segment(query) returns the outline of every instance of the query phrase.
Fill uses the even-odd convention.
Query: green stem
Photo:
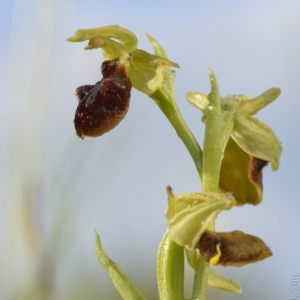
[[[206,114],[206,123],[203,150],[203,167],[202,186],[204,192],[218,192],[219,180],[222,157],[222,117],[221,104],[218,85],[214,74],[210,69],[209,73],[211,85],[211,92],[208,97],[209,103]],[[209,273],[209,264],[205,262],[203,258],[199,255],[196,265],[195,272],[192,299],[205,300]],[[207,229],[214,230],[214,225],[215,221],[213,218]]]
[[[160,300],[184,300],[184,248],[175,243],[173,240],[171,240],[167,231],[162,239],[158,250],[157,259],[157,277],[159,294]]]
[[[209,268],[208,263],[206,263],[201,255],[199,255],[195,268],[194,283],[193,287],[192,300],[206,299],[206,295],[207,285],[209,273]]]
[[[202,150],[199,145],[197,141],[184,120],[176,104],[176,103],[171,102],[167,95],[160,89],[154,93],[149,95],[156,103],[168,119],[176,131],[177,134],[183,142],[188,150],[195,164],[200,180],[202,177]]]
[[[209,72],[211,84],[211,92],[208,97],[209,99],[209,105],[207,109],[206,116],[206,121],[205,134],[203,148],[203,175],[202,186],[204,192],[218,192],[219,180],[221,164],[222,156],[222,115],[218,84],[214,73],[210,70]]]

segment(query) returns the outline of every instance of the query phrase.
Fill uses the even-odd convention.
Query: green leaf
[[[228,279],[217,274],[211,270],[210,269],[208,280],[208,286],[210,287],[219,289],[234,293],[241,293],[242,291],[242,289],[239,283],[236,282],[231,279]]]
[[[100,237],[95,229],[95,246],[97,255],[100,262],[103,268],[109,276],[112,282],[124,300],[144,300],[146,299],[141,293],[138,289],[131,281],[127,276],[118,266],[114,261],[109,258],[105,252],[102,247]]]
[[[184,249],[171,240],[167,231],[164,236],[159,246],[157,258],[157,277],[159,294],[160,300],[184,300]]]
[[[169,233],[171,238],[178,244],[182,246],[186,246],[191,249],[194,249],[196,244],[199,240],[201,235],[206,229],[209,223],[221,210],[228,209],[235,205],[235,200],[232,194],[216,193],[197,193],[197,198],[201,198],[201,201],[193,202],[191,197],[191,204],[180,211],[172,218],[168,220],[169,226]]]
[[[281,144],[271,128],[267,125],[252,117],[248,115],[237,113],[235,116],[235,121],[234,129],[232,133],[232,137],[237,144],[247,153],[252,156],[270,162],[272,165],[272,169],[275,170],[278,168],[280,155],[282,150]]]

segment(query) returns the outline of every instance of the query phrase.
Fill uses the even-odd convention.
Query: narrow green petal
[[[255,114],[264,107],[272,102],[280,95],[281,91],[279,88],[271,88],[263,93],[259,96],[253,99],[244,99],[241,103],[238,109],[238,112],[241,113],[250,115],[254,115]]]
[[[138,41],[137,38],[134,33],[127,29],[116,25],[112,25],[108,26],[105,26],[97,28],[85,29],[80,29],[76,31],[74,36],[67,39],[67,41],[74,42],[81,42],[87,40],[91,40],[95,38],[107,38],[111,39],[111,38],[119,40],[124,45],[129,49],[132,51],[132,50],[136,49]]]
[[[272,169],[275,170],[278,168],[280,155],[282,150],[281,144],[271,128],[267,125],[252,117],[248,115],[237,113],[235,116],[235,122],[234,129],[231,136],[234,140],[245,152],[254,157],[270,162],[272,165]]]
[[[129,63],[130,54],[130,50],[122,44],[119,43],[111,39],[107,38],[98,37],[98,38],[91,39],[88,44],[84,49],[86,50],[90,50],[94,49],[101,48],[103,55],[106,60],[111,60],[117,58],[121,59],[120,60],[124,65],[128,65]]]
[[[178,245],[172,240],[171,240],[167,231],[164,236],[159,246],[157,258],[157,277],[159,294],[160,300],[184,300],[184,248]]]
[[[165,66],[159,66],[134,62],[136,63],[131,63],[128,69],[128,75],[131,81],[134,88],[148,95],[153,93],[157,90],[163,86],[164,80],[164,76]]]
[[[141,293],[138,289],[131,281],[124,272],[120,269],[116,263],[109,258],[102,247],[101,241],[99,235],[95,229],[95,246],[97,255],[100,262],[103,268],[109,276],[112,282],[124,300],[134,300],[132,299],[140,300],[144,300],[146,299]]]
[[[209,99],[208,101],[207,95],[198,92],[192,91],[191,91],[186,94],[186,95],[188,102],[194,106],[199,109],[204,113],[205,113],[207,108],[209,104]]]
[[[195,249],[191,249],[184,247],[187,260],[190,266],[193,270],[195,270],[198,258],[199,258],[199,255],[202,255]]]
[[[201,202],[187,207],[181,211],[172,218],[169,222],[169,233],[171,238],[178,244],[182,246],[186,246],[191,249],[194,249],[196,244],[199,240],[201,235],[206,229],[210,221],[222,210],[226,209],[230,209],[235,203],[235,199],[231,194],[215,193],[211,193],[215,197],[211,197],[209,201]]]
[[[234,118],[236,111],[238,108],[242,100],[243,96],[241,95],[232,95],[234,96],[230,96],[221,99],[222,103],[222,154],[223,156],[227,144],[231,134],[234,127]]]
[[[208,280],[208,286],[219,289],[234,293],[241,293],[242,291],[242,289],[239,283],[236,282],[231,279],[228,279],[217,274],[211,270],[210,269]]]
[[[174,83],[174,75],[170,68],[166,68],[164,74],[164,81],[163,85],[161,89],[164,93],[168,95],[168,98],[175,107],[176,103],[176,99]],[[168,59],[166,52],[161,46],[154,38],[149,35],[147,35],[149,40],[152,44],[154,50],[154,54],[161,58]],[[173,64],[169,64],[170,67],[174,67],[179,68],[179,65],[175,63],[171,62]]]
[[[158,42],[158,41],[153,38],[153,37],[148,34],[147,35],[147,36],[152,45],[154,49],[154,54],[161,57],[166,58],[168,58],[166,52],[161,46]]]
[[[132,53],[132,60],[135,62],[148,64],[153,65],[162,65],[174,67],[179,68],[179,66],[178,64],[171,61],[166,58],[155,55],[150,54],[147,52],[140,49],[135,49]]]
[[[180,67],[178,65],[165,58],[150,54],[140,49],[137,49],[132,52],[131,60],[128,73],[130,78],[132,82],[133,87],[149,95],[153,93],[157,90],[164,87],[165,85],[167,74],[170,74],[171,72],[169,67]]]

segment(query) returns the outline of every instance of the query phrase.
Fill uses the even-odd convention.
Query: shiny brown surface
[[[75,115],[74,123],[77,134],[82,139],[86,136],[95,137],[100,136],[117,126],[127,113],[129,107],[130,93],[132,85],[125,72],[124,66],[119,64],[119,60],[112,60],[102,62],[101,71],[104,77],[94,85],[84,85],[77,88],[76,92],[79,102]]]

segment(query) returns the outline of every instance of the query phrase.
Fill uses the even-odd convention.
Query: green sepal
[[[262,168],[270,161],[273,171],[278,168],[282,147],[280,142],[277,137],[269,126],[251,116],[261,109],[275,100],[280,95],[280,89],[276,88],[271,88],[259,96],[253,99],[249,99],[247,95],[234,95],[221,98],[222,122],[222,150],[223,158],[221,165],[219,184],[219,188],[225,192],[233,192],[238,205],[243,205],[246,203],[257,205],[262,200]],[[196,92],[188,92],[187,97],[189,102],[201,110],[204,114],[202,120],[206,122],[210,104],[206,96]]]
[[[184,251],[183,247],[176,244],[169,236],[168,231],[167,231],[162,239],[158,249],[157,260],[157,278],[159,294],[160,300],[184,300]]]
[[[208,281],[208,285],[209,287],[223,290],[234,293],[241,293],[242,289],[239,283],[236,282],[231,279],[228,279],[217,274],[210,269],[209,272]],[[197,251],[195,249],[191,249],[185,248],[185,252],[187,260],[191,268],[195,271],[197,262],[201,254]]]
[[[258,158],[271,163],[273,171],[278,168],[279,160],[282,149],[281,143],[276,136],[271,128],[267,125],[252,117],[248,115],[237,113],[235,116],[234,125],[234,129],[231,136],[234,140],[240,147],[244,151],[251,156]]]
[[[129,66],[128,75],[132,83],[133,87],[147,94],[151,94],[163,86],[165,78],[165,73],[167,73],[170,66],[175,67],[179,67],[178,64],[174,63],[169,60],[165,58],[150,54],[140,49],[135,49],[132,53],[131,61]]]
[[[236,204],[233,194],[215,193],[206,193],[189,194],[188,198],[184,196],[185,207],[168,220],[170,237],[179,245],[194,249],[202,234],[206,229],[209,223],[220,211],[229,209]],[[166,216],[169,217],[168,208],[167,210]],[[190,202],[187,206],[185,202]],[[179,207],[180,205],[180,200],[179,201]]]
[[[260,160],[250,156],[237,145],[232,138],[230,138],[225,151],[221,166],[219,187],[223,192],[233,191],[237,205],[241,206],[247,203],[255,205],[260,203],[262,196],[262,168],[265,166],[266,162]]]
[[[171,63],[165,70],[163,74],[164,80],[163,84],[160,88],[160,89],[163,93],[167,95],[166,99],[169,99],[173,106],[176,106],[176,99],[174,83],[174,75],[170,68],[172,66],[178,68],[179,68],[179,64]],[[156,40],[148,34],[147,35],[147,36],[153,47],[154,53],[156,56],[161,57],[165,59],[168,59],[166,52]]]
[[[238,108],[238,112],[244,114],[253,115],[266,106],[271,103],[280,95],[281,91],[279,88],[271,88],[263,93],[257,97],[252,99],[249,99],[246,95],[245,97],[240,104]]]
[[[208,286],[214,288],[223,290],[234,293],[241,293],[242,291],[241,285],[231,279],[228,279],[224,277],[217,274],[210,269],[209,273],[208,282]]]
[[[138,41],[134,33],[127,29],[116,25],[108,25],[110,26],[105,26],[97,28],[84,29],[80,29],[76,31],[74,36],[67,39],[67,41],[74,42],[80,42],[88,40],[92,40],[96,38],[106,38],[111,39],[111,38],[119,40],[129,51],[136,49]],[[86,49],[93,49],[91,45]],[[98,48],[97,46],[94,48]]]
[[[134,299],[139,300],[144,300],[146,299],[139,290],[131,281],[127,276],[118,266],[114,261],[109,258],[102,247],[101,241],[99,235],[95,229],[95,246],[97,255],[100,262],[103,268],[109,276],[112,282],[118,291],[121,296],[124,300],[130,300]]]
[[[71,42],[81,42],[89,39],[88,45],[84,48],[87,50],[101,48],[105,59],[110,60],[119,58],[121,63],[125,66],[126,71],[132,83],[132,86],[138,90],[148,95],[153,93],[164,85],[165,73],[170,71],[170,67],[179,67],[177,64],[169,60],[165,57],[150,54],[137,48],[137,38],[130,30],[114,25],[95,28],[77,30],[74,36],[66,39]],[[153,37],[151,41],[154,41]]]

